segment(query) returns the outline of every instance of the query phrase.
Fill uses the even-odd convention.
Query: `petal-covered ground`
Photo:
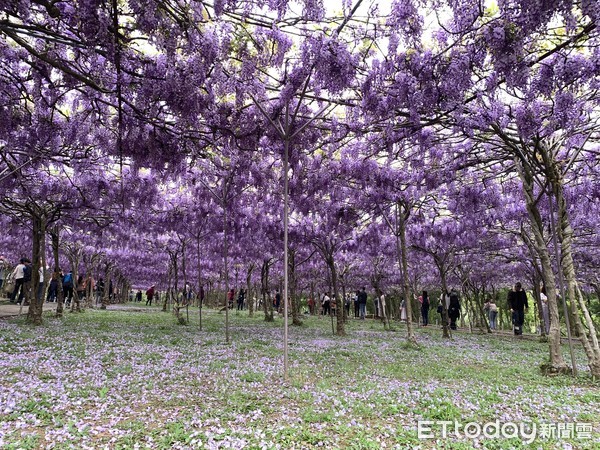
[[[577,347],[580,377],[542,377],[538,367],[547,357],[547,345],[531,340],[517,340],[512,337],[455,333],[453,340],[443,340],[439,328],[418,329],[419,349],[405,345],[405,327],[395,324],[396,331],[384,331],[378,322],[349,320],[347,337],[333,337],[329,320],[308,317],[301,328],[290,327],[290,374],[288,382],[283,381],[282,318],[271,324],[263,322],[260,314],[253,318],[232,312],[232,344],[224,344],[224,314],[205,310],[201,332],[194,311],[191,326],[176,325],[172,315],[155,311],[87,311],[81,314],[69,314],[61,321],[46,316],[45,326],[34,328],[18,320],[0,320],[0,448],[154,449],[233,448],[342,448],[347,449],[412,448],[505,448],[600,448],[600,386],[589,377],[581,349]]]

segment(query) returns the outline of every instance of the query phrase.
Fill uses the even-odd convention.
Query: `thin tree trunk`
[[[112,275],[110,265],[107,264],[105,274],[105,280],[104,291],[102,296],[100,309],[105,310],[110,302],[110,287]]]
[[[296,256],[296,251],[290,248],[288,251],[289,285],[290,299],[292,314],[292,324],[295,326],[301,326],[302,322],[299,317],[299,313],[297,293],[296,291],[297,289],[296,268],[295,264]]]
[[[73,299],[71,303],[71,312],[81,312],[81,305],[79,296],[77,288],[78,287],[79,269],[79,248],[74,248],[74,255],[72,261],[73,273],[72,271],[73,281]]]
[[[333,297],[330,301],[335,301],[336,305],[336,314],[337,318],[336,325],[336,334],[339,336],[346,336],[345,327],[343,316],[343,305],[340,305],[339,297],[338,284],[338,277],[334,259],[332,254],[330,254],[327,260],[331,275],[331,280],[333,288]]]
[[[227,193],[224,189],[223,204],[223,219],[224,241],[224,245],[223,249],[224,253],[223,260],[224,258],[224,266],[225,288],[225,337],[226,343],[230,343],[229,316],[229,301],[228,303],[229,287],[228,250],[228,238],[227,215],[227,207],[226,203]]]
[[[396,238],[397,255],[399,255],[403,289],[405,300],[406,313],[407,321],[407,341],[411,344],[417,345],[417,340],[414,331],[412,321],[412,304],[409,284],[407,252],[406,235],[406,219],[405,214],[401,209],[400,205],[397,205],[396,212],[397,216],[398,232]]]
[[[451,339],[448,323],[448,312],[446,298],[448,294],[447,283],[447,273],[444,266],[443,262],[436,257],[436,264],[439,270],[442,287],[441,299],[442,305],[442,318],[443,338]]]
[[[199,328],[202,332],[202,307],[203,307],[202,303],[203,299],[201,297],[202,286],[201,267],[201,253],[200,242],[201,244],[200,234],[198,234],[196,244],[197,242],[197,261],[198,283],[198,294],[197,294],[199,313]]]
[[[246,302],[248,306],[249,317],[253,317],[254,313],[254,303],[253,298],[251,294],[251,290],[252,286],[251,281],[252,273],[256,265],[252,262],[248,266],[246,276]]]
[[[64,293],[62,281],[61,276],[60,278],[59,254],[60,243],[59,238],[59,227],[60,226],[56,225],[53,230],[51,234],[52,246],[54,261],[54,270],[58,276],[57,302],[56,317],[61,318],[64,313]]]
[[[269,277],[270,265],[269,260],[264,260],[261,269],[261,292],[263,300],[263,308],[266,322],[270,322],[274,321],[273,309],[271,300],[269,295],[267,295],[269,291],[269,282],[268,284]]]
[[[42,222],[41,234],[41,255],[42,275],[43,279],[42,281],[43,285],[41,295],[40,293],[41,308],[43,311],[43,305],[45,301],[46,297],[46,293],[48,289],[47,270],[47,249],[46,232],[47,224],[44,219]]]

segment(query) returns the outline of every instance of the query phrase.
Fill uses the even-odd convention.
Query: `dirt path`
[[[11,303],[6,299],[0,299],[0,318],[14,317],[19,315],[20,305]],[[56,310],[56,303],[44,303],[43,308],[44,311],[52,311]],[[23,306],[22,313],[25,316],[28,312],[29,306]]]

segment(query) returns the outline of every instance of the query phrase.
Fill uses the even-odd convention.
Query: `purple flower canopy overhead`
[[[213,5],[193,1],[33,2],[24,0],[2,3],[0,94],[0,174],[2,223],[12,231],[0,241],[0,251],[15,260],[22,254],[51,257],[44,235],[52,231],[110,265],[95,264],[94,270],[110,267],[131,285],[165,288],[181,276],[200,284],[223,280],[233,268],[254,267],[271,260],[276,274],[283,273],[283,219],[289,218],[289,249],[295,253],[297,282],[327,287],[340,272],[352,289],[366,283],[378,266],[380,288],[401,290],[406,297],[420,287],[441,288],[467,280],[489,286],[507,285],[518,274],[541,272],[553,302],[557,289],[548,234],[552,218],[559,214],[558,231],[571,296],[593,282],[598,242],[594,217],[598,217],[598,101],[600,49],[597,2],[502,1],[486,7],[479,2],[393,0],[381,5],[345,0],[334,10],[317,1],[215,1]],[[289,180],[289,215],[283,214],[285,180]],[[252,284],[261,280],[259,271],[249,271]]]

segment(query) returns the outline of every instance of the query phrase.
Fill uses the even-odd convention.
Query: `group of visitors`
[[[239,311],[243,310],[247,307],[246,302],[246,292],[242,287],[237,293],[237,298],[236,296],[236,292],[234,288],[231,288],[227,293],[227,303],[229,309],[233,309],[235,300],[237,306],[237,310]],[[278,309],[281,297],[278,291],[275,299],[274,297],[273,302],[274,308]],[[203,300],[204,296],[203,290],[201,300]]]
[[[517,282],[512,290],[510,290],[507,297],[507,302],[510,309],[514,335],[518,336],[522,335],[525,315],[529,305],[527,295],[520,282]],[[491,330],[496,330],[497,326],[498,306],[497,306],[493,297],[489,297],[484,306],[484,311],[488,314],[489,326]],[[545,305],[547,311],[547,298],[545,295],[543,287],[542,290],[542,304]],[[546,330],[547,333],[549,326],[549,321]]]
[[[444,292],[441,296],[438,303],[437,311],[441,317],[441,321],[443,324],[444,316],[444,308],[446,309],[448,322],[447,324],[451,330],[457,330],[457,321],[461,315],[461,308],[459,296],[458,292],[454,288],[449,291]]]
[[[146,295],[146,306],[151,306],[155,295],[155,285],[150,286],[146,291],[145,293]],[[138,288],[137,292],[133,296],[133,291],[131,291],[130,300],[136,299],[135,300],[135,302],[140,302],[140,304],[143,300],[143,297],[142,290]]]
[[[65,303],[69,306],[75,294],[82,301],[90,294],[94,295],[98,302],[104,294],[104,282],[101,277],[97,282],[90,276],[80,275],[75,281],[71,271],[54,271],[48,281],[46,302],[57,302],[60,284],[64,294]],[[10,293],[10,303],[22,303],[26,297],[26,291],[32,278],[32,262],[27,258],[22,258],[12,271],[4,256],[0,256],[0,290],[4,289]],[[525,315],[528,305],[527,295],[520,283],[516,283],[513,289],[509,291],[507,301],[515,335],[522,335]],[[461,308],[459,294],[454,288],[440,296],[437,311],[443,319],[444,308],[446,309],[449,327],[453,330],[457,330],[457,322],[461,315]],[[348,317],[353,306],[355,318],[362,320],[366,319],[367,295],[366,288],[364,287],[353,294],[347,294],[343,300],[343,306]],[[335,298],[331,297],[329,291],[317,296],[318,302],[311,296],[308,300],[309,313],[313,315],[317,314],[328,315],[336,313],[337,304]],[[499,310],[494,299],[490,295],[484,305],[484,310],[488,317],[490,330],[496,330]],[[373,299],[374,318],[385,318],[390,314],[386,309],[385,295],[379,288]],[[430,299],[427,291],[424,290],[418,298],[422,326],[429,326]],[[549,317],[546,292],[542,285],[540,294],[542,309],[544,331],[549,332]],[[34,293],[39,299],[43,294],[45,272],[40,263],[39,276],[39,284]],[[237,294],[237,310],[244,310],[246,306],[246,291],[241,288]],[[272,299],[274,309],[281,313],[282,305],[282,296],[278,289]],[[151,305],[155,294],[155,284],[146,290],[146,305]],[[232,287],[227,294],[228,307],[233,308],[236,292]],[[400,320],[407,320],[406,301],[401,298],[400,311]],[[184,300],[191,301],[192,291],[187,284],[183,290]],[[142,302],[142,290],[138,289],[134,300]],[[109,298],[113,295],[112,281],[109,286]],[[203,289],[199,300],[201,305],[204,298]],[[133,290],[130,298],[133,300]]]
[[[21,258],[19,262],[9,276],[2,275],[5,277],[3,283],[6,282],[7,286],[5,288],[10,286],[9,282],[12,283],[12,291],[9,298],[11,303],[21,303],[24,301],[25,295],[28,285],[32,278],[32,264],[30,260],[26,258]],[[4,273],[8,265],[5,259],[1,258],[3,268],[2,272]]]
[[[65,304],[70,306],[75,294],[80,301],[86,299],[88,295],[94,295],[98,302],[104,293],[104,283],[101,277],[97,283],[91,275],[86,276],[80,273],[76,281],[70,269],[64,273],[59,270],[53,271],[48,278],[49,271],[40,263],[38,275],[38,283],[37,288],[31,287],[33,265],[30,259],[24,257],[20,259],[18,264],[12,270],[6,259],[0,255],[0,290],[4,290],[9,296],[9,301],[14,304],[29,305],[29,300],[33,295],[37,299],[43,299],[45,282],[47,281],[45,302],[57,302],[60,286],[63,290]],[[110,283],[110,294],[112,297],[112,283]]]
[[[333,315],[337,314],[337,301],[331,296],[329,292],[324,292],[316,297],[320,300],[317,302],[312,296],[307,299],[309,314],[314,315]],[[346,294],[343,301],[343,306],[347,316],[350,315],[352,304],[354,304],[354,312],[355,318],[359,318],[364,319],[366,315],[366,309],[367,299],[366,288],[363,287],[361,291],[357,291],[354,295],[350,294]]]
[[[86,276],[81,274],[75,279],[71,270],[67,270],[66,273],[59,271],[54,271],[51,276],[48,285],[46,297],[46,302],[58,302],[59,284],[62,285],[65,305],[69,306],[75,297],[80,301],[87,300],[91,302],[95,299],[96,303],[100,302],[104,294],[105,283],[101,277],[97,282],[91,275]],[[109,295],[113,295],[112,283],[110,283],[110,288]]]

